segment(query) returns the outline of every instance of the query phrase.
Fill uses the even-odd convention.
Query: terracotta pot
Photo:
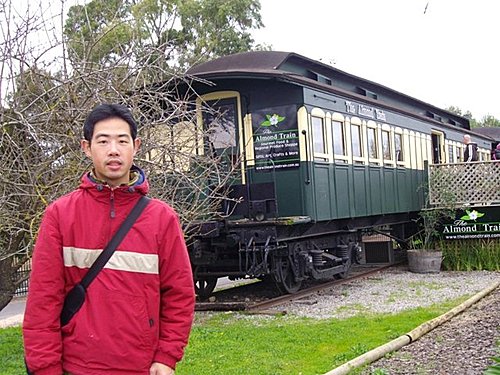
[[[417,273],[439,273],[441,268],[442,258],[442,252],[435,250],[407,250],[409,271]]]

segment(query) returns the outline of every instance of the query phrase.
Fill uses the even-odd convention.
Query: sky
[[[276,51],[294,52],[335,67],[346,72],[383,85],[443,109],[451,106],[458,107],[464,113],[469,110],[475,119],[479,121],[488,114],[500,120],[500,26],[500,1],[496,0],[260,0],[262,20],[265,26],[251,33],[257,43],[269,45]],[[57,0],[28,0],[26,4],[61,11],[61,2]],[[65,0],[66,13],[71,4],[83,4],[86,0]]]
[[[500,1],[496,0],[269,0],[260,0],[262,17],[265,27],[252,33],[256,42],[271,45],[273,50],[294,52],[315,60],[319,60],[338,69],[383,85],[443,109],[452,106],[460,108],[463,114],[469,110],[477,121],[488,115],[500,118]]]

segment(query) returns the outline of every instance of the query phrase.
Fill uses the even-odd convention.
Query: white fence
[[[486,162],[478,162],[447,164],[429,165],[429,203],[433,206],[448,206],[452,204],[455,206],[500,205],[500,161],[488,161]]]

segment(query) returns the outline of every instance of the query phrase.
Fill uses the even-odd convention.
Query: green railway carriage
[[[205,296],[212,292],[218,277],[273,277],[283,292],[294,292],[300,288],[302,280],[345,276],[360,250],[362,231],[383,228],[402,240],[408,235],[414,219],[424,203],[425,163],[459,162],[463,156],[462,136],[470,131],[468,120],[380,85],[293,53],[261,51],[227,56],[191,68],[186,75],[194,79],[189,86],[197,93],[198,126],[209,129],[209,135],[200,146],[200,152],[216,152],[237,173],[230,190],[234,202],[223,207],[229,217],[199,223],[196,239],[189,247],[198,293]],[[473,134],[482,161],[490,157],[491,140],[487,137]],[[209,113],[208,108],[215,110],[219,116]]]

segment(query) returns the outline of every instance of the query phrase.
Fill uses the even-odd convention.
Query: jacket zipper
[[[112,219],[115,218],[116,214],[115,210],[115,206],[114,191],[115,190],[111,189],[110,202],[110,216]]]

